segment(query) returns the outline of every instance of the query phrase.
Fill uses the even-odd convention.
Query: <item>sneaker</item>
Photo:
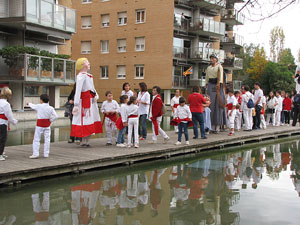
[[[177,145],[181,145],[181,142],[178,141],[174,144]]]
[[[146,139],[142,137],[140,137],[140,138],[138,139],[142,141]]]
[[[6,160],[4,156],[3,158],[3,155],[0,155],[0,161],[5,161]]]
[[[80,145],[80,140],[75,140],[75,142],[74,140],[75,144]]]
[[[201,139],[208,139],[206,138],[208,137],[205,136],[201,137]]]
[[[186,145],[189,145],[190,144],[189,141],[186,141]]]
[[[116,147],[122,147],[122,148],[127,146],[124,144],[117,144]]]
[[[36,159],[40,157],[38,156],[32,155],[28,157],[31,159]]]
[[[131,148],[132,146],[133,145],[129,144],[128,143],[127,148]]]
[[[111,146],[113,144],[111,143],[106,143],[106,146]]]
[[[171,138],[168,137],[164,138],[164,143],[167,143],[170,139]]]
[[[74,143],[74,140],[70,139],[69,138],[68,143]]]
[[[139,148],[139,145],[137,144],[134,145],[135,148]]]
[[[233,136],[234,135],[231,131],[228,135],[229,136]]]
[[[199,138],[194,136],[193,139],[197,139]]]
[[[4,153],[1,155],[5,158],[8,158],[8,156]]]

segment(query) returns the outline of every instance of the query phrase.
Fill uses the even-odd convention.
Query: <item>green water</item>
[[[299,141],[292,141],[284,143],[264,146],[253,149],[243,149],[229,153],[217,153],[212,155],[178,158],[138,164],[131,167],[124,167],[90,172],[80,175],[63,177],[31,183],[16,189],[12,188],[0,189],[0,224],[11,225],[37,224],[86,225],[202,225],[210,224],[234,225],[267,225],[300,224],[300,197],[300,150]]]

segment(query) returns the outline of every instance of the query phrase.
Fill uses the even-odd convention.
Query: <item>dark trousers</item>
[[[196,138],[198,138],[199,134],[198,136],[198,122],[200,126],[201,137],[205,137],[204,122],[204,120],[203,113],[197,112],[192,112],[192,119],[194,126],[193,124],[194,136]]]
[[[299,117],[299,122],[300,120],[300,106],[296,106],[295,104],[294,109],[294,113],[292,126],[296,126],[297,121]]]
[[[75,137],[70,136],[70,138],[72,141],[73,143],[76,139],[77,140],[81,141],[82,139],[83,138]],[[72,129],[72,118],[71,116],[70,119],[70,123],[71,125],[70,125]]]
[[[254,129],[259,129],[260,127],[261,120],[260,117],[262,106],[256,105],[255,108],[256,114],[254,118],[253,130]]]
[[[284,111],[284,114],[285,124],[290,124],[290,111]]]
[[[5,146],[7,138],[7,125],[2,124],[1,126],[0,124],[0,155],[2,155],[4,151]]]
[[[285,119],[285,113],[282,109],[281,116],[281,123],[284,124],[286,120]]]
[[[144,115],[140,115],[139,118],[139,135],[143,137],[145,140],[147,136],[147,114],[142,114]]]
[[[185,123],[181,122],[178,126],[178,141],[181,142],[182,140],[182,130],[184,130],[185,140],[188,141],[189,141],[188,130],[188,123]]]

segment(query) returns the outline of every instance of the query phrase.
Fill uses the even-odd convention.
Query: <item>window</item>
[[[107,2],[111,0],[109,0],[101,0],[101,2]]]
[[[25,97],[36,96],[40,95],[39,94],[39,86],[25,86]]]
[[[117,42],[117,51],[120,52],[126,52],[126,39],[118,39]]]
[[[145,9],[141,9],[143,10],[136,10],[136,23],[145,23],[146,19],[146,13]]]
[[[109,40],[101,40],[100,45],[101,43],[101,53],[109,53]]]
[[[81,44],[81,54],[90,54],[91,52],[91,41],[82,41]]]
[[[118,15],[118,25],[122,26],[120,25],[126,25],[127,23],[127,12],[119,12]]]
[[[100,78],[103,79],[108,79],[109,77],[109,67],[107,66],[100,66]]]
[[[83,5],[84,4],[87,3],[91,3],[93,1],[91,0],[82,0]]]
[[[144,51],[145,49],[145,37],[137,37],[135,38],[136,44],[135,50],[138,51]]]
[[[109,14],[105,14],[101,15],[101,21],[102,27],[109,27],[110,23],[109,21],[110,17],[109,19]]]
[[[82,16],[81,19],[81,28],[84,29],[90,29],[92,27],[91,16]]]
[[[138,79],[143,79],[144,77],[144,65],[135,65],[135,78]]]
[[[118,65],[117,68],[117,79],[125,79],[126,77],[126,66],[124,65]]]

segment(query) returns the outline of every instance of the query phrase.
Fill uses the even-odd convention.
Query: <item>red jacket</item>
[[[152,113],[152,117],[155,118],[162,116],[162,110],[163,102],[160,95],[157,95],[152,102],[151,113]]]
[[[291,111],[291,109],[292,103],[290,98],[288,97],[289,98],[284,98],[283,102],[284,108],[283,106],[283,110],[290,111]]]
[[[190,108],[191,112],[198,112],[203,113],[203,104],[207,103],[206,102],[205,98],[201,95],[203,94],[197,93],[195,93],[197,92],[190,94],[188,98],[188,101],[190,105]]]

